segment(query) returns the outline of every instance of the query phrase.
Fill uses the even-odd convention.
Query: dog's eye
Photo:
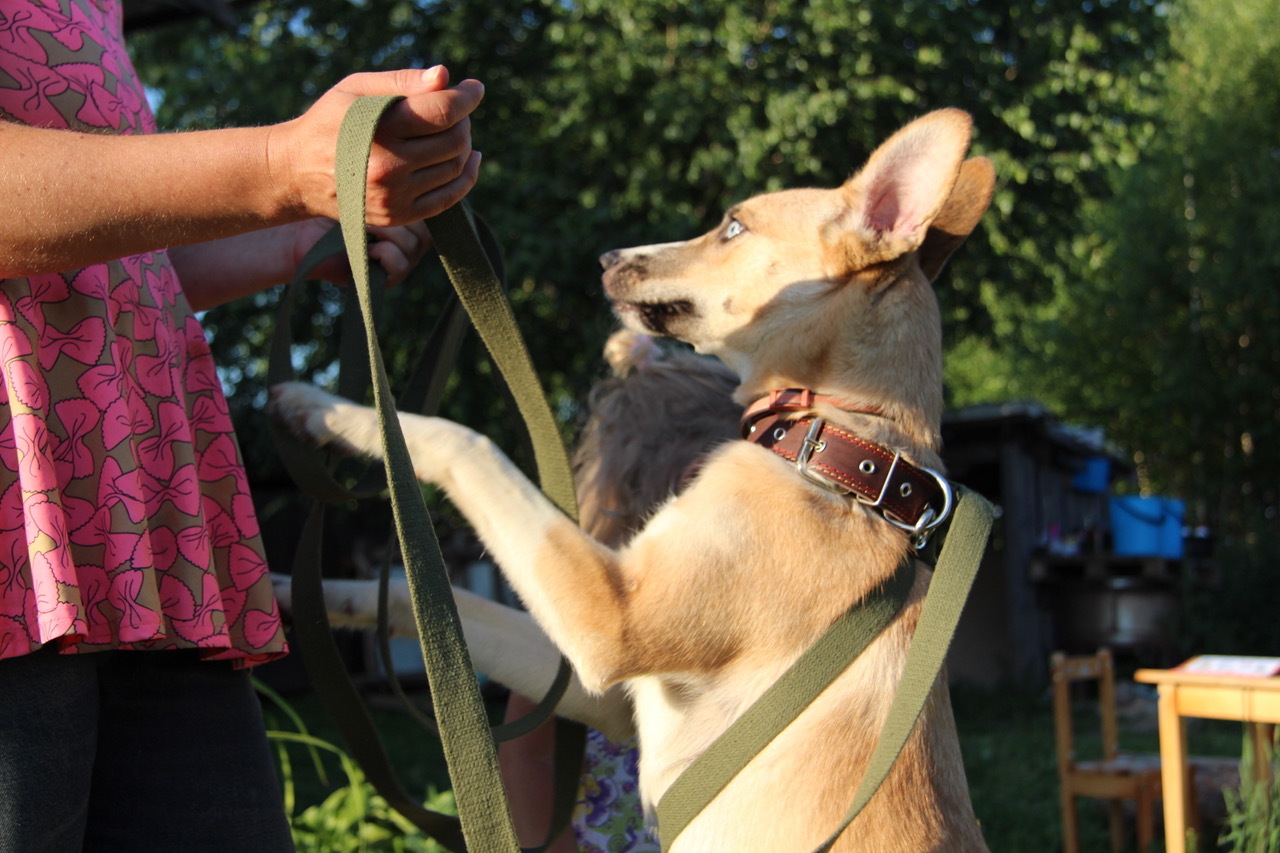
[[[737,219],[731,219],[725,229],[723,239],[727,241],[731,240],[738,236],[745,231],[744,227]]]

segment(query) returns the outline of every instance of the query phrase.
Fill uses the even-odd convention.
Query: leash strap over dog
[[[913,585],[916,575],[915,559],[909,556],[883,586],[873,591],[833,624],[828,631],[681,774],[665,793],[658,806],[659,831],[666,849],[673,840],[731,780],[821,693],[898,615]]]
[[[943,542],[908,655],[906,666],[894,701],[867,770],[841,825],[817,850],[827,851],[868,803],[888,774],[910,735],[939,676],[961,615],[981,563],[995,518],[995,509],[985,498],[966,488],[957,485],[958,501],[950,527]]]
[[[893,600],[904,581],[901,566],[869,607],[856,607],[841,619],[674,782],[658,805],[659,832],[664,850],[740,771],[838,677],[896,615],[902,602]],[[985,551],[995,513],[990,503],[971,490],[956,486],[958,499],[921,612],[898,690],[862,780],[842,823],[816,851],[828,851],[871,799],[890,772],[911,733],[938,678],[959,619]],[[777,689],[784,681],[789,685],[785,692]],[[886,620],[883,611],[893,607]]]

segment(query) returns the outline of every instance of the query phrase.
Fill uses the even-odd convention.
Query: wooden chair
[[[1119,751],[1112,652],[1104,647],[1094,656],[1069,656],[1058,651],[1051,656],[1051,664],[1056,744],[1065,853],[1079,853],[1077,797],[1107,799],[1110,813],[1111,850],[1116,853],[1124,849],[1123,800],[1135,800],[1137,816],[1137,850],[1148,853],[1155,835],[1156,801],[1162,796],[1159,754],[1124,753]],[[1071,684],[1082,681],[1096,681],[1102,733],[1102,756],[1096,760],[1078,760],[1075,752],[1071,708]]]

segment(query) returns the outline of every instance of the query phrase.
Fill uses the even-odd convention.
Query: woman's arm
[[[204,310],[291,280],[298,265],[310,247],[336,223],[326,218],[313,218],[294,223],[250,232],[213,241],[174,247],[169,254],[187,298],[194,310]],[[387,228],[369,227],[371,242],[369,254],[372,261],[381,265],[387,273],[387,285],[393,286],[406,278],[433,246],[431,235],[423,222]],[[349,282],[350,274],[345,255],[340,253],[314,270],[309,277],[344,284]]]
[[[114,136],[35,128],[0,122],[0,197],[5,199],[6,215],[0,218],[0,278],[62,271],[149,250],[209,241],[320,216],[337,217],[334,160],[337,132],[347,107],[360,95],[403,94],[407,98],[390,108],[380,125],[371,154],[367,191],[368,222],[385,227],[418,221],[451,206],[469,191],[477,177],[478,155],[471,150],[469,117],[483,96],[483,86],[471,80],[449,90],[447,71],[435,68],[425,71],[401,71],[353,75],[343,80],[297,119],[267,127],[137,136]]]

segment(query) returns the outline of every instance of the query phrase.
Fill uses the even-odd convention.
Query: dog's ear
[[[893,259],[922,246],[931,223],[939,216],[952,192],[969,144],[972,122],[969,114],[953,108],[932,112],[902,128],[874,152],[863,169],[840,188],[847,208],[832,227],[837,233],[829,234],[831,246],[841,252],[850,272]]]
[[[993,164],[985,157],[975,157],[964,161],[952,191],[942,209],[930,224],[924,241],[919,250],[919,264],[930,282],[939,274],[950,256],[975,228],[989,205],[994,191],[995,175]]]

